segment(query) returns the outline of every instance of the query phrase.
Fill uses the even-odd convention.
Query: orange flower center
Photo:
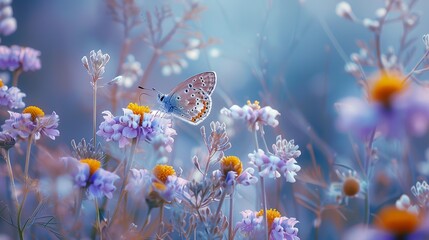
[[[221,169],[225,177],[227,175],[229,171],[235,171],[238,177],[242,172],[243,168],[242,166],[242,163],[238,157],[234,156],[225,156],[221,161]]]
[[[274,209],[269,209],[268,208],[267,213],[268,231],[270,231],[273,222],[275,218],[279,218],[281,217],[281,213],[278,210]],[[264,210],[262,209],[255,215],[258,217],[263,216],[264,214]]]
[[[141,105],[141,106],[136,103],[129,103],[127,107],[129,109],[135,114],[138,115],[140,115],[140,124],[142,123],[144,114],[146,113],[150,113],[150,108],[147,106],[145,106]]]
[[[27,106],[23,111],[24,114],[28,114],[27,113],[31,114],[31,118],[33,122],[38,118],[43,117],[45,114],[42,109],[36,106]]]
[[[83,163],[87,164],[89,167],[90,171],[90,175],[93,175],[101,166],[101,162],[95,159],[87,158],[83,159],[81,159],[80,162]]]
[[[157,179],[163,183],[166,183],[168,176],[172,176],[176,174],[174,169],[172,166],[168,165],[156,165],[153,170],[153,174]]]
[[[343,186],[343,191],[345,195],[350,197],[354,196],[359,193],[360,189],[360,184],[358,180],[356,178],[352,177],[349,177],[344,181]]]
[[[408,85],[403,81],[404,77],[399,74],[382,74],[373,84],[369,92],[370,101],[371,100],[382,103],[385,106],[390,106],[393,97],[407,89]]]
[[[394,234],[396,236],[405,236],[415,231],[419,225],[420,222],[418,216],[405,210],[399,210],[393,206],[389,206],[382,209],[380,213],[378,214],[378,218],[376,222],[376,226],[383,230],[387,231]]]
[[[0,81],[0,88],[4,86],[3,80],[1,78]]]

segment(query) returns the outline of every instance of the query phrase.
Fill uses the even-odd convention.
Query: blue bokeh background
[[[218,75],[218,85],[213,97],[213,112],[203,124],[207,126],[210,121],[219,119],[219,109],[233,105],[244,105],[247,100],[260,100],[263,105],[269,105],[281,112],[279,128],[267,130],[267,139],[273,143],[276,135],[281,133],[289,139],[294,138],[304,152],[299,161],[303,168],[311,162],[305,146],[310,143],[315,145],[317,159],[323,164],[325,153],[320,146],[338,159],[351,159],[351,149],[346,136],[335,128],[335,115],[334,103],[343,97],[351,95],[359,96],[361,91],[353,78],[344,71],[344,66],[351,53],[358,51],[355,40],[371,41],[374,35],[362,26],[339,18],[335,13],[336,0],[274,0],[270,1],[225,0],[201,1],[208,8],[201,15],[200,20],[192,24],[205,38],[213,37],[221,41],[217,44],[202,50],[198,60],[188,60],[188,66],[180,74],[168,76],[161,75],[161,67],[157,65],[149,78],[148,87],[155,87],[165,93],[191,75],[208,70],[216,71]],[[89,78],[81,63],[81,58],[91,51],[100,49],[111,56],[102,84],[115,77],[123,34],[121,26],[112,20],[105,2],[100,0],[14,1],[12,5],[19,29],[10,36],[2,38],[2,44],[28,46],[41,51],[42,70],[21,75],[19,87],[28,95],[24,101],[29,105],[40,105],[46,112],[57,111],[61,120],[60,129],[61,135],[56,142],[46,141],[51,147],[68,146],[71,139],[90,138],[92,131],[92,93]],[[185,170],[191,167],[192,149],[201,145],[198,127],[177,123],[178,135],[171,161]],[[233,148],[227,153],[245,157],[253,150],[252,137],[243,124],[234,124],[235,134],[232,138]],[[385,3],[381,0],[371,1],[349,0],[358,18],[374,17],[374,12]],[[402,31],[400,25],[391,25],[383,30],[382,41],[382,51],[391,46],[397,48]],[[302,219],[299,228],[303,240],[311,234],[311,216],[305,217],[305,211],[296,209],[301,206],[282,206],[290,214]],[[410,34],[418,38],[428,32],[429,15],[423,13],[429,6],[429,1],[419,1],[416,8],[421,10],[420,25]],[[169,4],[173,11],[179,13],[183,10],[180,1],[163,1],[140,1],[143,11],[150,11],[156,5]],[[144,71],[150,51],[144,43],[139,43],[131,51],[142,64]],[[102,97],[109,92],[107,87],[100,89],[98,122],[102,121],[101,111],[108,110],[109,103]],[[284,184],[281,202],[292,198],[291,184]],[[417,51],[411,63],[417,62],[425,47],[417,40]],[[209,51],[214,48],[220,50],[220,56],[216,58],[209,57]],[[155,96],[144,100],[156,108]],[[339,44],[340,49],[335,48],[332,42],[334,37]],[[409,71],[413,64],[405,68]],[[272,204],[279,200],[271,199]],[[139,91],[136,86],[132,91]]]

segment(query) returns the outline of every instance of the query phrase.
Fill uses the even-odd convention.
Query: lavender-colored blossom
[[[338,126],[342,131],[351,131],[356,135],[365,139],[375,129],[385,136],[390,137],[397,137],[407,133],[413,135],[421,135],[425,133],[429,126],[429,90],[420,88],[412,88],[394,97],[391,101],[389,107],[377,102],[370,102],[356,98],[347,98],[336,104],[339,115]]]
[[[285,178],[287,182],[296,182],[295,177],[297,174],[297,172],[301,170],[300,166],[296,164],[298,162],[293,158],[280,158],[279,156],[273,155],[267,156],[263,150],[259,149],[253,153],[248,154],[251,164],[259,168],[259,174],[262,176],[272,178],[279,178],[282,173]]]
[[[25,103],[21,99],[26,96],[26,94],[21,92],[19,88],[15,87],[11,87],[9,88],[5,85],[0,88],[0,105],[15,109],[25,107]]]
[[[17,137],[24,138],[29,138],[30,134],[34,134],[35,140],[40,139],[42,133],[53,140],[60,134],[59,130],[57,129],[59,121],[58,115],[54,112],[50,115],[46,115],[32,120],[31,114],[27,113],[18,113],[9,111],[10,118],[6,120],[2,127],[3,131],[7,132],[16,139]]]
[[[144,194],[148,189],[151,183],[151,176],[148,170],[144,169],[132,169],[131,168],[128,182],[125,188],[132,196],[136,196],[140,198],[142,193]]]
[[[33,49],[29,47],[23,47],[15,45],[10,47],[4,46],[0,46],[0,69],[5,70],[14,71],[19,68],[25,71],[33,71],[41,69],[41,63],[39,57],[41,53],[37,50]]]
[[[348,20],[354,21],[356,18],[353,13],[352,9],[349,3],[344,1],[338,3],[336,7],[336,14],[339,16]]]
[[[272,224],[271,230],[270,233],[270,239],[275,240],[300,240],[300,238],[296,235],[298,234],[298,230],[299,229],[294,226],[299,222],[294,218],[281,217],[279,218],[275,218]]]
[[[171,145],[174,141],[172,136],[176,135],[176,131],[171,126],[171,119],[167,119],[159,117],[159,114],[153,113],[145,113],[143,119],[140,124],[140,115],[133,113],[130,109],[124,108],[124,116],[114,116],[108,111],[104,111],[104,120],[100,125],[96,135],[104,137],[108,141],[114,141],[119,143],[119,147],[122,148],[131,143],[132,139],[143,139],[150,142],[157,137],[162,136],[165,144],[168,144],[165,149],[171,150]]]
[[[275,127],[279,124],[278,120],[276,118],[281,114],[276,110],[268,106],[262,108],[259,106],[259,102],[255,101],[254,103],[250,103],[248,100],[247,104],[241,107],[234,105],[228,109],[224,107],[221,111],[221,113],[226,115],[234,119],[243,119],[247,123],[249,130],[253,131],[258,130],[261,126],[266,125],[270,126]]]
[[[105,170],[101,168],[100,168],[93,174],[89,180],[90,185],[89,185],[88,189],[89,197],[92,198],[99,198],[103,196],[104,195],[109,199],[113,197],[113,193],[116,189],[114,182],[120,178],[119,176],[114,173]]]
[[[83,163],[76,159],[72,157],[62,157],[61,160],[69,170],[71,175],[74,180],[75,186],[79,188],[85,189],[88,199],[99,198],[105,195],[108,199],[113,197],[113,193],[116,189],[114,182],[120,178],[119,176],[114,173],[105,170],[99,167],[92,175],[90,171],[90,167],[87,163]]]
[[[217,170],[213,171],[212,175],[216,181],[221,181],[223,186],[227,191],[227,192],[231,192],[232,191],[232,187],[238,184],[240,185],[247,186],[252,185],[250,184],[254,184],[259,180],[253,175],[254,173],[254,169],[252,168],[248,168],[243,171],[237,177],[237,173],[234,171],[230,171],[225,175],[221,170]]]
[[[99,49],[96,53],[93,49],[90,53],[89,60],[85,55],[81,60],[83,65],[92,79],[91,83],[95,86],[96,81],[100,79],[104,73],[105,71],[105,67],[108,62],[110,58],[109,54],[105,54],[100,50]]]
[[[263,238],[264,233],[262,224],[263,216],[257,216],[257,212],[255,212],[250,210],[246,210],[241,212],[242,218],[242,220],[236,224],[236,227],[241,234],[245,237],[254,239]]]
[[[11,6],[10,6],[12,1],[8,1],[4,1],[0,2],[0,34],[7,36],[11,34],[16,31],[17,25],[16,19],[13,16],[13,11]]]
[[[163,187],[153,187],[153,190],[156,191],[163,200],[170,203],[170,202],[175,201],[179,203],[180,203],[182,199],[181,197],[183,193],[184,188],[188,181],[180,177],[174,176],[176,175],[170,175],[172,176],[168,176],[166,182],[163,184],[162,182]],[[159,183],[157,179],[153,179],[154,182]]]
[[[132,87],[135,82],[143,75],[143,70],[142,70],[140,62],[136,61],[133,55],[128,55],[126,60],[127,61],[123,63],[121,72],[122,78],[118,81],[118,85],[128,88]]]

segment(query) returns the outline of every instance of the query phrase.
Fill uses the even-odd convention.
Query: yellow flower
[[[45,114],[42,109],[36,106],[27,106],[23,111],[24,114],[28,113],[31,114],[31,118],[33,122],[38,118],[43,117]]]
[[[384,106],[389,107],[393,97],[407,89],[408,84],[404,82],[404,78],[401,74],[395,73],[386,73],[380,75],[375,81],[370,88],[369,92],[369,96],[370,100],[382,103]]]
[[[88,165],[90,170],[90,176],[94,174],[101,166],[101,162],[95,159],[89,158],[84,158],[86,159],[81,159],[80,162],[83,163],[84,163]]]
[[[220,163],[221,165],[221,170],[224,176],[228,176],[227,175],[229,171],[235,171],[238,177],[242,172],[243,168],[242,166],[242,163],[238,157],[234,156],[227,156],[223,158]]]
[[[420,223],[420,220],[418,216],[405,210],[400,210],[393,206],[389,206],[382,209],[379,214],[375,224],[379,228],[392,234],[396,236],[406,236],[409,234],[414,232],[418,227]]]
[[[153,171],[153,175],[159,180],[163,183],[166,183],[168,176],[172,176],[176,174],[174,169],[172,166],[168,165],[158,165],[154,167]]]
[[[281,213],[278,210],[274,209],[268,209],[267,211],[267,215],[268,229],[271,229],[272,225],[273,222],[275,218],[279,218],[281,217]],[[264,210],[262,209],[255,215],[258,217],[263,216],[264,214]]]

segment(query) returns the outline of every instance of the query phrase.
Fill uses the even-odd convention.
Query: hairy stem
[[[98,202],[97,198],[95,198],[94,203],[95,203],[96,217],[96,224],[97,232],[98,232],[100,236],[100,240],[103,240],[103,236],[101,226],[101,222],[99,210]]]
[[[220,199],[218,207],[215,215],[215,218],[216,220],[221,210],[222,206],[223,203],[226,196],[226,192],[225,190],[222,194],[221,199]]]

